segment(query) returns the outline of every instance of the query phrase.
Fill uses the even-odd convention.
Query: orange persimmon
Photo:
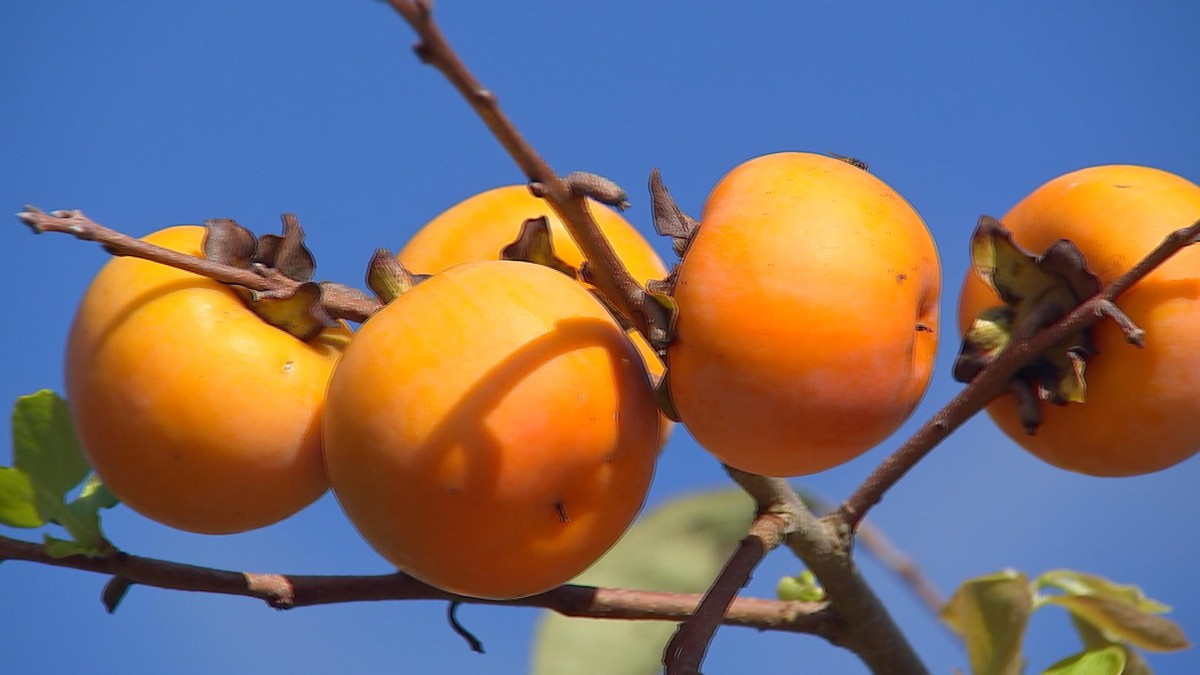
[[[1106,319],[1095,325],[1092,335],[1099,352],[1086,363],[1086,401],[1062,406],[1042,405],[1043,420],[1033,436],[1024,431],[1013,396],[1006,394],[987,407],[991,417],[1006,434],[1033,454],[1054,465],[1085,474],[1101,476],[1128,476],[1158,471],[1187,459],[1200,449],[1200,269],[1200,249],[1194,246],[1185,248],[1118,298],[1116,303],[1146,334],[1142,350],[1127,344],[1120,328]],[[1068,239],[1082,251],[1090,269],[1105,286],[1134,266],[1172,231],[1200,220],[1200,186],[1171,173],[1143,166],[1111,165],[1086,168],[1057,177],[1032,191],[1001,219],[1016,243],[1032,254],[1040,254],[1058,239]],[[965,331],[982,311],[1002,303],[972,272],[965,279],[958,314],[959,331]]]
[[[681,263],[674,295],[679,311],[674,340],[667,352],[669,391],[681,419],[701,445],[730,466],[759,474],[790,476],[817,472],[853,459],[892,433],[912,412],[925,391],[933,366],[938,334],[940,266],[932,237],[916,211],[888,185],[859,167],[827,156],[794,152],[768,155],[744,163],[725,176],[710,193],[694,238]]]
[[[275,523],[309,504],[327,489],[320,444],[320,410],[329,376],[350,332],[344,328],[329,329],[308,343],[262,321],[230,288],[210,279],[151,261],[122,256],[108,262],[90,285],[78,309],[68,339],[65,374],[68,402],[84,451],[100,478],[125,503],[148,518],[180,529],[212,534],[239,532]],[[145,241],[200,257],[204,228],[182,225],[155,232]]]
[[[568,581],[604,553],[626,529],[644,502],[658,453],[659,415],[638,353],[604,307],[577,282],[550,268],[526,262],[486,261],[455,266],[432,277],[395,299],[364,324],[341,360],[330,382],[324,417],[326,463],[334,492],[349,518],[370,545],[402,571],[447,591],[484,598],[512,598],[538,593]]]

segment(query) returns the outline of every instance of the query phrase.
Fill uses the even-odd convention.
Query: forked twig
[[[83,240],[97,242],[113,255],[135,257],[164,264],[230,284],[238,285],[257,291],[292,291],[301,283],[280,274],[262,276],[250,270],[179,252],[149,243],[99,224],[78,210],[53,211],[48,213],[33,206],[26,206],[24,211],[17,214],[18,218],[37,233],[53,232],[69,234]],[[362,322],[379,308],[379,302],[361,291],[339,284],[322,284],[322,305],[331,318]]]

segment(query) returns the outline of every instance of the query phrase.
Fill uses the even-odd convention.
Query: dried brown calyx
[[[262,291],[235,285],[230,286],[250,309],[268,323],[306,341],[315,338],[322,330],[335,324],[322,305],[323,289],[311,280],[315,270],[315,258],[304,244],[303,230],[294,214],[282,214],[283,234],[258,237],[232,219],[211,219],[204,222],[206,230],[203,245],[204,257],[217,262],[252,271],[263,277],[283,282],[272,290]]]
[[[1026,338],[1056,322],[1101,289],[1100,281],[1088,268],[1082,252],[1069,240],[1057,240],[1040,256],[1031,255],[1013,241],[1011,233],[996,219],[983,215],[971,239],[971,252],[974,271],[997,295],[1002,304],[984,311],[975,320],[965,336],[953,370],[955,380],[970,382],[1011,343]],[[1040,406],[1043,401],[1056,405],[1083,402],[1086,396],[1085,365],[1097,352],[1089,328],[1069,335],[1018,371],[1009,383],[1010,390],[1016,399],[1021,421],[1027,433],[1034,434],[1042,419]]]

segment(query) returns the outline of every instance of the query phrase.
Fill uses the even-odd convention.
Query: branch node
[[[114,614],[120,603],[135,582],[127,577],[119,576],[114,576],[104,587],[101,598],[106,610],[110,614]]]
[[[1095,311],[1097,316],[1110,318],[1122,331],[1127,342],[1140,348],[1144,346],[1145,331],[1135,324],[1131,318],[1113,302],[1107,299],[1102,299],[1097,303]]]
[[[574,194],[589,197],[599,202],[613,207],[620,211],[626,210],[630,205],[626,191],[614,181],[590,172],[573,172],[567,175],[564,179]]]
[[[243,573],[247,587],[251,592],[265,601],[272,607],[280,610],[289,609],[295,606],[295,598],[293,585],[287,577],[279,574],[265,574]]]

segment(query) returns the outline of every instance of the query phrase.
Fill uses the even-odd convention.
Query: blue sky
[[[950,325],[971,231],[981,212],[999,216],[1035,186],[1065,171],[1100,163],[1145,163],[1200,181],[1195,35],[1200,9],[1191,3],[1068,2],[964,3],[945,0],[925,3],[440,3],[436,14],[453,43],[531,141],[559,171],[590,170],[623,183],[635,201],[627,217],[650,233],[646,175],[657,166],[682,207],[698,216],[708,189],[729,169],[750,157],[781,150],[831,151],[862,158],[921,212],[938,242],[944,265],[943,339],[933,384],[917,414],[897,435],[860,459],[802,482],[833,499],[843,498],[921,421],[959,390],[949,371],[958,340]],[[411,56],[412,32],[381,2],[45,2],[0,7],[6,37],[0,49],[0,205],[82,209],[101,222],[138,236],[170,224],[230,216],[260,232],[276,230],[280,211],[299,213],[319,262],[318,277],[358,284],[375,247],[398,248],[419,225],[465,196],[524,178],[447,82]],[[487,655],[472,654],[445,624],[442,604],[380,603],[273,612],[250,600],[134,588],[116,616],[106,616],[98,599],[103,577],[12,562],[0,567],[6,617],[0,648],[14,672],[66,672],[83,666],[134,673],[288,672],[524,672],[535,610],[465,607],[459,616],[486,643]],[[890,493],[872,517],[947,592],[964,579],[1011,566],[1032,573],[1070,566],[1143,586],[1197,639],[1200,630],[1193,523],[1200,459],[1151,476],[1118,480],[1081,477],[1046,466],[1017,448],[982,416],[967,424]],[[1,338],[0,401],[61,383],[61,355],[73,307],[105,257],[99,247],[56,235],[34,237],[14,219],[0,230],[0,271],[14,311]],[[207,537],[173,532],[122,508],[104,515],[108,534],[122,548],[139,554],[235,569],[315,573],[386,572],[327,497],[289,521],[245,536]],[[750,672],[779,666],[811,672],[862,672],[855,658],[818,640],[728,628],[718,632],[705,673]],[[965,665],[965,657],[926,612],[878,564],[864,558],[863,569],[935,673]],[[694,490],[728,484],[718,464],[679,431],[662,458],[649,504]],[[1076,649],[1067,620],[1049,608],[1034,621],[1027,643],[1032,668],[1040,668]],[[799,563],[781,551],[763,564],[747,592],[763,596]],[[1151,657],[1159,673],[1195,673],[1200,657],[1188,652]]]

